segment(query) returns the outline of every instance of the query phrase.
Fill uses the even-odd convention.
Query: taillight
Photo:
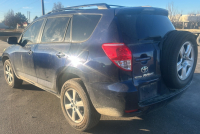
[[[132,71],[132,54],[128,47],[123,43],[106,43],[102,45],[102,47],[104,51],[110,60],[117,66],[122,69],[126,71]]]

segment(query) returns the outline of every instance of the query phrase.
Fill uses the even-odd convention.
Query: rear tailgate
[[[160,57],[160,53],[158,45],[159,43],[166,33],[175,29],[173,25],[169,19],[167,18],[168,13],[166,10],[158,8],[146,7],[137,7],[135,8],[124,8],[116,10],[116,15],[118,19],[119,23],[120,32],[122,36],[123,40],[124,43],[128,46],[132,53],[133,59],[133,63],[132,68],[133,72],[133,79],[138,79],[155,75],[157,75],[160,73],[158,64]]]
[[[132,59],[133,57],[132,66],[132,74],[133,82],[136,87],[139,91],[140,101],[146,100],[156,96],[163,91],[158,91],[159,82],[158,81],[160,77],[160,49],[158,45],[167,32],[175,30],[174,26],[168,18],[168,12],[165,10],[157,8],[145,7],[140,7],[136,8],[125,8],[116,10],[116,15],[118,19],[119,23],[119,29],[123,39],[123,42],[128,46],[132,53]]]

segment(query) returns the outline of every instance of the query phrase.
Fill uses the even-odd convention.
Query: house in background
[[[26,28],[27,27],[29,23],[25,22],[21,25],[17,23],[17,29],[22,28]]]
[[[29,23],[25,22],[24,24],[23,22],[23,27],[27,27]]]

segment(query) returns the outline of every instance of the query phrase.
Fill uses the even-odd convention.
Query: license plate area
[[[157,96],[157,82],[153,82],[155,83],[149,83],[151,84],[144,85],[139,88],[139,95],[140,93],[139,97],[140,95],[140,101],[142,101],[153,98],[153,97]]]

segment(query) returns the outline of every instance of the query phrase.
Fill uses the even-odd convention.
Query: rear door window
[[[75,42],[79,42],[87,40],[91,35],[99,21],[101,17],[101,15],[75,15],[73,16],[72,29],[72,41]]]
[[[44,20],[40,20],[35,22],[23,33],[22,40],[21,42],[23,43],[24,41],[28,42],[25,44],[29,43],[27,44],[32,44],[37,43],[38,36],[42,25]]]
[[[41,43],[42,42],[62,42],[64,38],[65,33],[68,22],[70,18],[68,17],[59,17],[55,18],[48,18],[46,23],[42,37]]]

